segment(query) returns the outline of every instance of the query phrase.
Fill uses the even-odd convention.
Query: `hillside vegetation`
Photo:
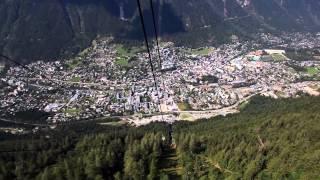
[[[250,104],[245,107],[241,113],[224,117],[220,117],[193,123],[180,123],[175,126],[175,138],[177,145],[177,150],[180,157],[180,162],[184,169],[184,175],[196,179],[224,179],[228,178],[233,179],[319,179],[320,161],[320,106],[319,108],[320,98],[305,97],[298,99],[292,99],[274,100],[266,98],[258,97],[252,100]]]
[[[2,138],[0,142],[0,179],[37,179],[41,180],[86,179],[131,179],[135,180],[154,179],[319,179],[320,163],[320,97],[303,97],[296,99],[284,99],[276,100],[260,97],[255,97],[243,108],[241,113],[194,122],[180,122],[173,125],[173,139],[170,138],[170,126],[162,123],[157,123],[137,128],[122,126],[103,126],[93,122],[87,122],[62,126],[55,130],[45,131],[40,134]]]

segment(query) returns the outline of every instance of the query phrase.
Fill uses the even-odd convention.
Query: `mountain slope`
[[[0,51],[9,56],[25,59],[33,59],[54,58],[65,54],[66,55],[76,52],[88,45],[92,39],[98,35],[112,35],[126,39],[134,39],[141,38],[141,29],[137,9],[136,1],[132,0],[19,0],[4,0],[0,2]],[[216,36],[227,35],[231,33],[249,34],[253,31],[270,30],[318,30],[320,25],[320,12],[316,10],[320,8],[320,2],[316,0],[275,0],[271,1],[251,0],[160,0],[155,2],[155,6],[157,17],[156,19],[161,35],[170,38],[172,34],[180,33],[185,34],[191,34],[199,31],[212,37]],[[151,25],[151,14],[147,0],[143,0],[143,7],[149,34],[152,32]]]
[[[250,103],[241,113],[227,116],[228,117],[218,117],[193,123],[179,123],[174,127],[175,141],[177,144],[177,149],[180,159],[180,164],[183,168],[183,174],[187,175],[189,179],[319,179],[319,170],[320,150],[319,135],[320,129],[319,125],[320,110],[318,104],[320,99],[317,97],[305,97],[297,99],[289,99],[273,100],[268,98],[256,97]]]
[[[320,106],[320,97],[303,97],[295,99],[273,99],[262,97],[255,97],[250,102],[240,113],[196,122],[178,122],[172,125],[173,129],[174,144],[171,144],[170,135],[171,129],[165,123],[156,123],[141,127],[136,127],[104,125],[111,120],[90,121],[61,125],[52,131],[44,129],[37,133],[22,136],[18,135],[10,135],[2,132],[0,144],[0,179],[58,179],[133,179],[137,180],[144,179],[170,179],[181,175],[183,179],[319,179],[320,162]]]

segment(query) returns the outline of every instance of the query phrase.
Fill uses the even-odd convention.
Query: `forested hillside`
[[[37,179],[41,180],[50,179],[60,180],[81,179],[85,180],[88,179],[147,179],[145,178],[154,179],[157,175],[157,161],[162,152],[162,147],[167,145],[167,141],[163,140],[167,135],[167,125],[163,124],[154,124],[137,129],[133,128],[94,125],[94,123],[85,123],[71,126],[64,126],[55,131],[45,135],[32,135],[9,140],[4,140],[0,142],[0,179],[6,180],[13,179]]]
[[[296,99],[285,99],[275,100],[256,96],[240,113],[196,122],[180,122],[173,125],[173,141],[171,145],[170,132],[170,126],[161,122],[138,128],[123,126],[103,126],[92,122],[88,122],[70,125],[66,125],[42,134],[4,138],[0,142],[0,179],[37,179],[41,180],[52,179],[132,179],[136,180],[153,179],[319,179],[320,163],[320,97],[303,97]]]
[[[271,99],[258,97],[253,99],[250,104],[239,114],[215,118],[195,123],[180,123],[175,125],[175,138],[181,166],[185,169],[182,174],[186,177],[193,177],[193,179],[283,179],[319,179],[320,163],[320,98],[305,97],[298,99],[273,100]]]

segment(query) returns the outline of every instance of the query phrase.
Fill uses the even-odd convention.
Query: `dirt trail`
[[[218,162],[214,162],[214,161],[208,158],[206,158],[206,161],[210,164],[215,168],[217,169],[222,173],[228,173],[233,174],[234,172],[230,170],[223,168],[222,168]]]
[[[181,179],[180,173],[181,169],[178,165],[178,158],[176,150],[174,146],[169,146],[164,150],[163,154],[160,158],[159,163],[158,165],[160,170],[160,174],[164,174],[168,175],[169,179],[172,180],[177,179]]]
[[[258,136],[259,147],[259,151],[260,151],[264,150],[266,146],[265,145],[265,144],[261,138],[259,134]]]

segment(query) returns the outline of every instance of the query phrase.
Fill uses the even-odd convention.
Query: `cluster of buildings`
[[[253,51],[247,54],[247,56],[248,60],[253,61],[283,61],[287,60],[287,57],[285,56],[286,52],[285,50],[273,49],[265,49],[263,50],[259,50]]]
[[[215,110],[231,106],[246,98],[256,94],[261,94],[273,97],[296,97],[301,92],[317,95],[315,88],[319,86],[319,82],[296,82],[302,75],[287,65],[287,61],[294,61],[287,58],[278,61],[280,55],[285,57],[286,51],[270,48],[264,49],[266,41],[269,46],[281,47],[297,47],[295,41],[301,42],[300,36],[295,34],[285,36],[286,38],[277,37],[267,34],[261,34],[260,41],[236,42],[222,45],[204,55],[198,55],[184,47],[175,47],[173,43],[163,43],[160,48],[161,60],[157,59],[157,49],[152,50],[155,71],[152,73],[147,53],[142,51],[132,56],[119,54],[117,47],[109,38],[102,38],[95,41],[92,46],[73,59],[50,62],[37,62],[27,65],[30,70],[19,67],[11,67],[3,77],[1,77],[0,82],[3,87],[0,91],[0,116],[3,117],[31,109],[38,109],[52,114],[46,121],[54,123],[110,116],[134,116],[178,113],[183,110],[178,105],[183,103],[188,105],[189,109],[195,111],[202,111]],[[302,46],[315,47],[320,45],[320,41],[316,42],[310,37],[308,42],[303,42]],[[117,63],[120,55],[128,63],[124,67],[121,63]],[[154,72],[156,79],[155,83],[153,76]]]
[[[296,32],[293,33],[289,32],[284,32],[276,36],[272,34],[268,33],[262,33],[258,35],[258,40],[257,38],[256,43],[253,44],[254,47],[271,48],[278,47],[276,48],[287,49],[310,49],[319,48],[320,34],[320,33],[316,33]]]

